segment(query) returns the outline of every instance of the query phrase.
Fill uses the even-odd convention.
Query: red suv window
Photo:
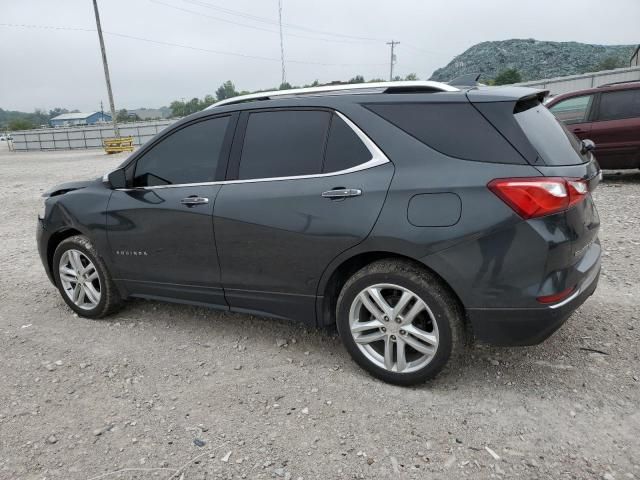
[[[610,120],[640,117],[640,89],[634,89],[630,90],[624,90],[604,92],[601,95],[600,103],[598,111],[598,120]]]
[[[570,98],[561,101],[550,107],[551,112],[561,121],[567,124],[581,123],[585,122],[592,103],[593,95],[584,95]]]

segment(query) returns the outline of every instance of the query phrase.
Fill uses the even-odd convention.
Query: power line
[[[268,57],[256,55],[217,50],[181,44],[135,36],[121,33],[105,31],[102,33],[112,36],[150,43],[159,45],[175,47],[215,54],[270,61],[280,62],[281,58]],[[96,29],[77,27],[55,26],[27,24],[0,23],[0,26],[17,28],[40,29],[74,31],[91,32],[95,33]],[[380,66],[386,64],[378,63],[359,63],[361,64],[353,63],[335,63],[315,62],[299,60],[288,60],[289,63],[324,66],[355,67]]]
[[[254,25],[252,25],[207,14],[167,3],[160,0],[149,0],[150,2],[180,11],[194,15],[246,28],[271,33],[278,35],[280,30],[275,30]],[[313,40],[320,41],[338,43],[357,44],[362,42],[351,41],[340,39],[322,38],[303,35],[292,33],[287,33],[288,36]],[[277,22],[274,25],[279,26]]]
[[[220,11],[232,15],[238,16],[260,22],[277,25],[279,21],[264,17],[258,16],[223,7],[200,0],[182,0],[185,2]],[[385,42],[385,40],[380,38],[369,37],[345,34],[320,30],[305,26],[288,23],[282,23],[285,28],[295,29],[323,35],[345,38],[362,41],[377,42]]]

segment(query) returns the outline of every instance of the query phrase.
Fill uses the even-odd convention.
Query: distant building
[[[640,45],[635,49],[634,53],[631,58],[630,62],[630,66],[640,66]]]
[[[59,115],[51,119],[50,123],[52,127],[61,127],[83,125],[92,125],[101,122],[111,122],[112,118],[110,115],[102,112],[90,112],[86,113],[79,112],[75,113],[68,113]]]
[[[165,108],[159,109],[141,108],[139,109],[133,109],[127,110],[128,114],[131,115],[135,114],[142,120],[146,120],[167,118],[170,113],[170,109]]]

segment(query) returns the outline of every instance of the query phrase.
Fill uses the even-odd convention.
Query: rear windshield
[[[543,105],[538,104],[522,111],[516,108],[515,118],[520,127],[545,163],[553,166],[582,164],[586,162],[588,158],[580,153],[582,146],[580,141]]]

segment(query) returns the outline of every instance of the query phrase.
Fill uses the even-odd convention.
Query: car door
[[[593,106],[594,98],[593,94],[571,97],[563,100],[551,106],[549,109],[557,119],[564,123],[570,131],[574,133],[579,139],[589,139],[591,130],[590,115]]]
[[[140,155],[127,168],[130,188],[113,191],[108,206],[107,236],[118,279],[123,281],[133,296],[160,297],[226,306],[220,282],[220,269],[218,264],[213,226],[213,206],[221,185],[214,182],[223,178],[236,120],[234,115],[225,115],[193,122],[179,127],[163,137]]]
[[[321,274],[333,258],[362,241],[370,232],[382,207],[393,173],[393,166],[379,149],[351,122],[341,114],[321,109],[273,109],[244,112],[240,118],[229,167],[229,179],[222,187],[215,205],[214,220],[222,277],[226,298],[232,310],[258,312],[284,318],[295,318],[314,324],[316,291]]]
[[[603,168],[632,168],[640,166],[640,88],[633,89],[609,91],[601,93],[591,130],[590,137],[596,144],[596,157]]]

